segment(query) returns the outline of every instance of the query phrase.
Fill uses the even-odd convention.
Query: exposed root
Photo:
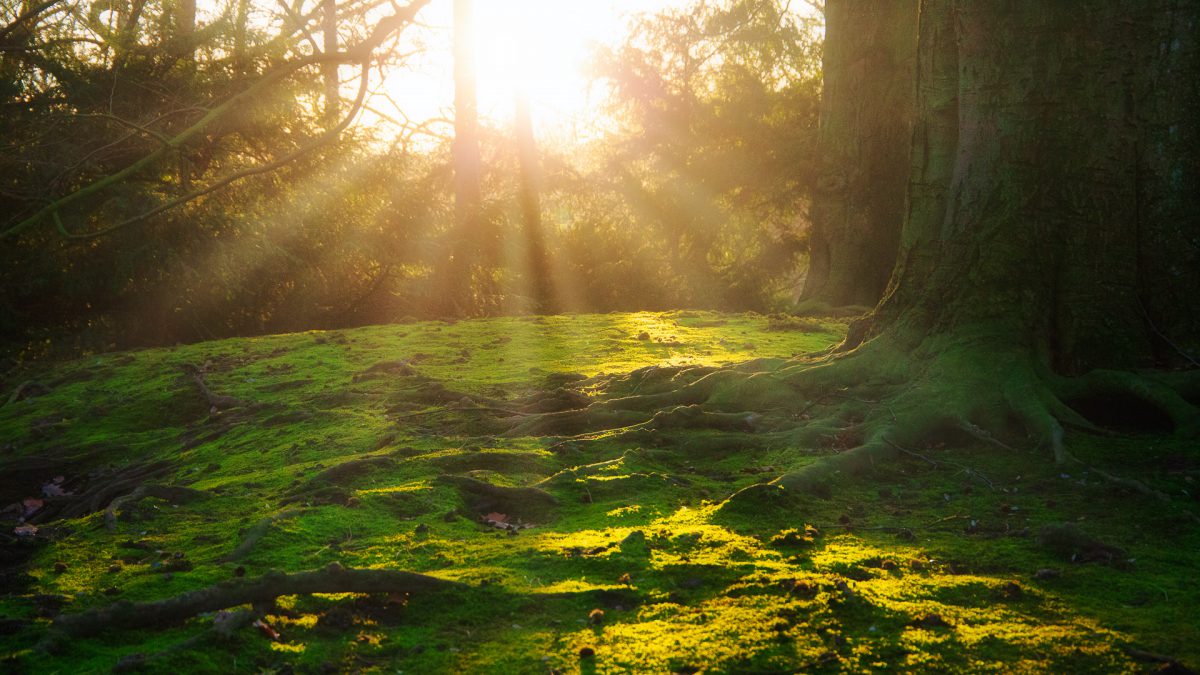
[[[1011,327],[983,328],[973,333],[951,333],[938,336],[882,334],[850,351],[788,361],[764,360],[723,369],[645,368],[601,384],[605,394],[583,408],[510,418],[510,435],[559,435],[582,441],[600,437],[653,445],[657,431],[711,429],[730,434],[771,433],[800,457],[812,458],[776,479],[775,484],[791,490],[818,490],[837,474],[862,472],[914,450],[944,443],[978,442],[1010,452],[1020,444],[1046,448],[1058,465],[1077,461],[1066,448],[1067,428],[1094,433],[1112,433],[1071,407],[1068,402],[1087,395],[1133,397],[1168,417],[1178,435],[1200,436],[1200,409],[1188,400],[1200,394],[1200,374],[1142,374],[1099,370],[1073,379],[1052,374],[1027,350],[1012,346]],[[1139,482],[1092,469],[1097,476],[1166,502],[1169,498]],[[989,478],[962,465],[961,470],[994,488]]]
[[[305,513],[304,509],[288,509],[264,518],[248,529],[242,541],[224,560],[228,562],[235,562],[244,559],[254,548],[257,544],[268,532],[271,526],[281,521],[294,518]]]
[[[458,490],[473,515],[498,512],[528,520],[543,520],[549,516],[558,504],[558,500],[552,495],[538,488],[499,486],[463,476],[444,475],[437,478],[438,482],[453,486]]]
[[[337,563],[331,563],[322,569],[288,574],[274,571],[256,579],[232,580],[164,600],[138,603],[121,601],[108,606],[77,614],[60,615],[54,619],[51,630],[41,647],[52,647],[57,638],[93,636],[106,630],[129,629],[148,629],[175,625],[199,614],[247,604],[265,605],[284,595],[323,593],[416,593],[441,591],[465,587],[457,582],[421,574],[394,570],[346,568]]]
[[[219,612],[214,618],[212,626],[203,632],[173,645],[163,650],[150,654],[135,653],[122,658],[112,669],[116,673],[141,671],[153,667],[159,662],[178,654],[189,652],[202,647],[210,641],[229,641],[237,631],[250,625],[255,619],[255,612],[251,610],[237,610],[226,612]]]
[[[211,412],[217,412],[223,410],[246,406],[241,400],[231,396],[216,394],[210,389],[205,380],[205,370],[193,364],[185,363],[180,366],[182,370],[190,376],[207,403]]]
[[[351,494],[345,486],[347,482],[374,471],[394,467],[397,461],[391,457],[379,455],[360,458],[341,463],[322,471],[291,490],[281,502],[285,504],[304,502],[314,504],[347,504]]]
[[[1057,386],[1059,396],[1069,398],[1080,398],[1087,395],[1100,396],[1128,396],[1143,402],[1167,415],[1173,424],[1175,433],[1181,437],[1194,438],[1200,436],[1200,408],[1190,403],[1174,388],[1159,380],[1131,372],[1107,370],[1096,370],[1077,378],[1061,379]]]
[[[27,380],[18,385],[12,393],[0,407],[3,407],[21,400],[50,393],[51,389],[42,383],[32,380]]]
[[[647,413],[617,410],[613,411],[596,408],[590,405],[587,409],[554,412],[523,417],[506,432],[509,436],[571,436],[598,429],[614,429],[628,427],[640,424],[648,418]]]
[[[179,486],[170,486],[149,484],[137,487],[133,492],[113,499],[105,511],[104,519],[106,528],[111,531],[117,528],[119,511],[129,507],[146,497],[152,497],[164,500],[176,504],[186,503],[209,497],[208,493],[190,488]]]
[[[90,477],[87,489],[77,494],[47,500],[47,508],[35,515],[31,520],[41,523],[61,518],[77,518],[105,509],[117,498],[131,493],[148,481],[153,480],[168,473],[174,466],[171,462],[161,461],[148,464],[136,464],[110,474],[98,474]]]

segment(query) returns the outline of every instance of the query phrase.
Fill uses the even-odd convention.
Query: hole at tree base
[[[1126,433],[1171,433],[1174,429],[1174,424],[1169,415],[1156,406],[1136,397],[1117,394],[1098,394],[1071,399],[1065,402],[1073,409],[1095,425],[1108,430]]]

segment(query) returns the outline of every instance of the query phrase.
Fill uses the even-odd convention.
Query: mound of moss
[[[615,382],[636,390],[640,369],[700,369],[819,351],[838,342],[846,326],[835,320],[676,312],[427,322],[225,341],[94,357],[29,369],[4,385],[12,394],[0,411],[0,506],[5,506],[0,561],[0,656],[13,671],[353,672],[723,672],[958,671],[1133,672],[1200,664],[1199,589],[1194,581],[1198,526],[1139,494],[1122,494],[1096,476],[1063,474],[1026,456],[971,445],[923,450],[867,476],[836,476],[822,492],[800,496],[766,483],[818,452],[758,428],[690,429],[687,425],[574,434],[558,429],[526,433],[528,417],[580,409]],[[1141,436],[1094,438],[1074,451],[1099,465],[1120,462],[1130,476],[1172,495],[1193,489],[1200,462],[1183,441]]]

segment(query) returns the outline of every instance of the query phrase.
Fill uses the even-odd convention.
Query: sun
[[[530,97],[535,126],[543,133],[586,122],[595,110],[599,93],[591,84],[587,66],[594,45],[617,43],[624,36],[630,15],[682,4],[681,0],[473,0],[474,27],[472,42],[480,115],[494,125],[504,125],[512,120],[518,91]],[[409,121],[451,116],[453,96],[453,61],[451,44],[453,11],[453,0],[437,0],[424,10],[420,18],[429,27],[422,39],[426,48],[411,68],[390,73],[385,84],[387,98]]]

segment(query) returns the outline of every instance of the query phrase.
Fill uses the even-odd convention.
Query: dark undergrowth
[[[237,340],[86,358],[11,379],[0,414],[0,497],[6,506],[0,567],[0,659],[14,672],[599,672],[840,672],[847,671],[1148,672],[1200,665],[1200,586],[1195,583],[1200,533],[1186,512],[1195,510],[1200,461],[1193,444],[1129,423],[1116,435],[1072,435],[1069,449],[1084,465],[1113,468],[1172,499],[1170,507],[1082,469],[1056,469],[1044,448],[1003,449],[969,440],[913,449],[861,476],[832,475],[820,489],[796,493],[762,483],[858,443],[848,431],[800,448],[785,433],[661,424],[547,435],[511,431],[550,412],[578,410],[615,384],[636,390],[638,369],[654,366],[706,367],[821,350],[841,339],[842,322],[678,312],[420,323]],[[205,607],[186,620],[135,625],[161,604],[113,614],[85,632],[68,619],[125,601],[147,604],[220,583],[225,591],[270,582],[281,587],[270,598],[218,611]],[[356,593],[332,565],[423,573],[411,586]],[[272,575],[322,569],[321,593],[289,593],[296,578]],[[1103,416],[1101,401],[1085,413]]]

